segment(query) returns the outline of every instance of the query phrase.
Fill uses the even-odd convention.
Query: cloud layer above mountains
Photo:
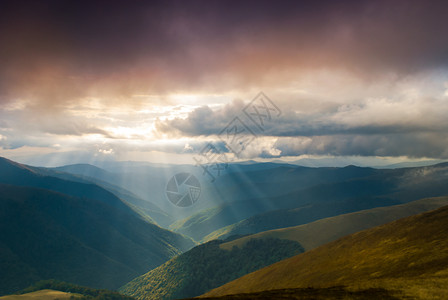
[[[448,5],[445,1],[134,1],[5,1],[0,4],[0,148],[17,149],[22,147],[65,148],[75,149],[89,146],[95,151],[108,144],[117,152],[141,149],[183,153],[187,145],[195,150],[218,134],[259,91],[263,91],[282,109],[282,115],[269,124],[246,153],[247,157],[314,155],[398,156],[448,158],[448,36],[445,32],[448,27]]]

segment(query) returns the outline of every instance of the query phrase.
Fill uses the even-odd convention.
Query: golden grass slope
[[[392,206],[375,208],[318,220],[307,224],[285,228],[271,230],[243,237],[220,245],[221,249],[230,250],[235,246],[241,247],[253,238],[261,239],[268,238],[274,238],[291,240],[299,242],[306,251],[310,250],[344,236],[363,230],[384,224],[389,222],[420,213],[436,209],[443,206],[448,205],[448,197],[434,197],[415,201],[404,204]]]
[[[83,296],[79,294],[69,293],[53,290],[47,289],[43,290],[41,290],[29,293],[18,295],[12,295],[4,296],[0,297],[0,300],[54,300],[58,299],[62,300],[65,299],[69,299],[72,297],[81,297]]]
[[[219,296],[243,293],[251,293],[270,290],[313,287],[318,288],[337,286],[346,286],[352,290],[357,290],[369,288],[384,288],[393,292],[401,298],[409,297],[417,299],[448,299],[448,205],[436,210],[405,218],[380,226],[353,234],[299,255],[282,261],[247,275],[211,291],[203,296]]]

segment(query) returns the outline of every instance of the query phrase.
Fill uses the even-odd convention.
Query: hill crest
[[[410,292],[420,282],[427,280],[434,280],[443,287],[448,281],[448,205],[436,210],[405,218],[383,225],[347,236],[312,250],[277,263],[242,277],[207,293],[202,296],[219,296],[242,293],[250,293],[278,289],[313,287],[317,288],[344,285],[348,286],[378,283],[385,285],[395,282],[407,289],[403,293]],[[425,293],[431,293],[436,288],[426,286]],[[447,294],[439,288],[437,292]]]

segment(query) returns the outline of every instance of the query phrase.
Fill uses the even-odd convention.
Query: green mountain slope
[[[398,201],[387,197],[361,197],[338,201],[330,201],[313,203],[313,202],[291,209],[286,209],[274,210],[258,214],[231,225],[223,227],[207,235],[202,239],[205,241],[216,239],[224,239],[230,236],[252,234],[267,231],[273,229],[289,227],[305,224],[321,219],[363,210],[379,207],[389,206],[398,204]]]
[[[0,294],[11,292],[24,287],[37,280],[52,278],[70,281],[95,287],[116,288],[133,278],[163,263],[172,257],[189,249],[195,245],[191,240],[180,235],[161,228],[148,222],[113,194],[96,185],[70,181],[40,174],[31,168],[5,159],[0,159],[0,269],[1,275]],[[17,185],[1,184],[5,182]]]
[[[2,234],[0,240],[0,268],[1,272],[0,291],[3,294],[23,288],[37,280],[54,278],[94,287],[109,288],[114,289],[142,273],[163,263],[172,257],[192,247],[192,242],[180,236],[145,221],[134,214],[130,214],[99,201],[69,196],[51,191],[33,188],[0,185],[0,230]]]
[[[140,199],[132,193],[120,187],[95,179],[93,181],[71,174],[47,168],[34,167],[20,164],[1,157],[0,158],[0,183],[9,184],[19,186],[27,186],[47,189],[78,197],[85,197],[92,199],[103,201],[120,209],[129,212],[131,208],[136,212],[147,220],[156,223],[152,220],[168,225],[172,222],[171,218],[162,210],[149,202]]]
[[[353,234],[299,255],[282,261],[242,277],[207,293],[203,297],[245,293],[252,293],[269,290],[312,287],[317,288],[346,285],[351,289],[362,289],[368,287],[384,288],[403,298],[407,296],[418,299],[447,299],[448,293],[446,288],[448,281],[448,205],[433,211],[402,219],[380,226]]]
[[[368,196],[351,197],[347,199],[342,199],[335,195],[334,197],[309,194],[305,196],[303,195],[309,191],[302,191],[293,195],[289,194],[280,197],[272,198],[254,199],[250,201],[239,201],[222,205],[217,207],[202,211],[190,217],[172,224],[169,229],[189,236],[198,241],[207,241],[218,238],[224,238],[235,235],[245,234],[249,234],[276,228],[280,228],[304,224],[323,218],[370,208],[400,204],[397,200],[386,197],[366,197]],[[290,209],[277,209],[286,206],[294,207]],[[293,202],[292,198],[296,200],[295,205]],[[319,187],[323,189],[326,187]]]
[[[229,250],[222,250],[219,246],[223,241],[214,241],[198,246],[183,254],[167,262],[161,266],[135,279],[120,289],[122,293],[141,299],[177,299],[177,298],[198,296],[206,291],[219,286],[243,275],[293,255],[303,252],[303,248],[296,242],[276,239],[265,239],[263,240],[251,240],[242,247]]]
[[[53,169],[23,165],[4,158],[0,157],[0,183],[10,184],[20,186],[28,186],[48,189],[79,197],[86,197],[93,198],[104,201],[126,210],[130,207],[150,221],[159,224],[166,226],[172,223],[172,219],[163,211],[155,205],[150,202],[141,199],[128,190],[102,180],[96,178],[67,173],[60,171],[64,168],[59,168]],[[91,166],[95,170],[94,174],[102,174],[101,169],[88,165],[81,165],[89,170]],[[107,171],[102,172],[107,173]]]
[[[129,206],[124,203],[112,193],[92,183],[81,182],[62,179],[52,176],[41,171],[40,169],[20,164],[0,157],[0,183],[8,184],[18,186],[33,187],[46,189],[58,192],[77,197],[84,197],[101,201],[122,210],[129,211]]]
[[[240,247],[252,239],[276,238],[297,241],[308,251],[322,245],[347,235],[363,230],[384,224],[389,222],[420,213],[436,209],[443,206],[448,205],[448,197],[431,198],[419,200],[404,204],[386,207],[382,207],[365,210],[353,213],[340,215],[297,226],[266,231],[250,235],[221,244],[221,248],[226,249],[231,249],[235,246]]]

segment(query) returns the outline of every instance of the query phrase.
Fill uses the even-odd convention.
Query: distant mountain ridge
[[[120,176],[118,175],[92,165],[86,164],[77,164],[54,168],[34,168],[40,172],[43,172],[51,176],[73,181],[89,182],[94,183],[112,192],[149,218],[154,222],[166,229],[173,221],[172,217],[153,203],[142,199],[133,193],[120,186],[116,185],[116,183],[120,182]]]
[[[448,194],[448,163],[442,163],[437,165],[426,167],[384,170],[351,166],[343,168],[331,168],[313,169],[301,167],[281,167],[269,171],[264,174],[252,172],[245,175],[249,178],[260,178],[260,182],[252,182],[253,188],[262,193],[267,189],[285,190],[285,193],[279,196],[272,196],[229,202],[211,209],[201,211],[190,217],[172,224],[170,229],[190,236],[199,241],[204,241],[223,236],[229,236],[237,234],[248,234],[272,229],[299,225],[307,223],[323,218],[370,208],[394,205],[424,198],[442,196]],[[273,176],[272,180],[263,186],[264,181],[269,175]],[[288,188],[296,186],[296,190],[287,193]]]
[[[38,169],[24,165],[19,164],[0,157],[0,183],[9,184],[18,186],[35,187],[46,189],[59,192],[76,197],[87,197],[93,199],[102,201],[110,205],[118,207],[126,210],[130,209],[124,203],[113,194],[92,183],[84,183],[64,180],[59,178],[40,173]]]
[[[54,170],[63,170],[90,181],[94,181],[114,192],[119,193],[104,182],[132,191],[137,197],[122,195],[129,203],[164,227],[189,236],[198,241],[207,241],[222,235],[247,234],[278,228],[301,225],[318,219],[375,207],[393,205],[426,197],[440,196],[448,193],[448,189],[444,180],[448,180],[448,173],[443,164],[420,168],[392,169],[380,169],[351,166],[340,168],[309,168],[283,163],[236,162],[229,165],[225,173],[212,183],[201,172],[200,168],[190,165],[159,165],[119,162],[110,165],[106,171],[93,166],[80,164],[61,167]],[[171,176],[180,171],[195,173],[201,183],[201,197],[195,206],[182,209],[173,206],[166,198],[165,187]],[[420,175],[413,179],[416,184],[407,184],[409,175],[426,169],[445,169],[428,181],[426,187],[419,181]],[[262,219],[269,216],[272,221],[262,224]],[[151,207],[151,203],[161,207],[159,211]]]
[[[299,242],[304,248],[307,251],[347,235],[387,223],[402,218],[414,215],[439,208],[448,205],[448,196],[435,198],[423,199],[399,205],[384,207],[379,207],[336,216],[322,219],[302,225],[271,230],[249,235],[221,244],[220,247],[228,250],[236,246],[240,247],[252,239],[274,238],[291,240]]]

